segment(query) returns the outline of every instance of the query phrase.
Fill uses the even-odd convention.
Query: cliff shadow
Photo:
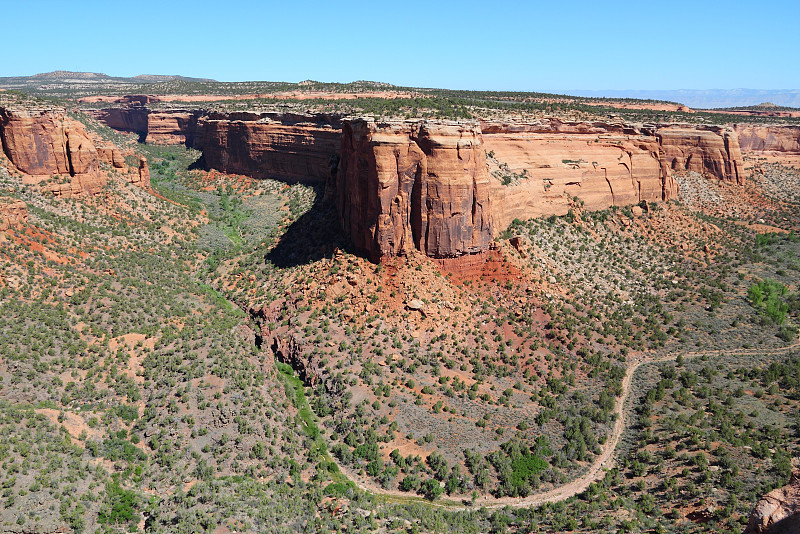
[[[316,198],[311,208],[289,226],[276,245],[264,258],[280,268],[291,267],[311,263],[324,258],[332,257],[336,249],[348,249],[348,241],[341,229],[333,195],[326,195],[324,186],[318,186]]]

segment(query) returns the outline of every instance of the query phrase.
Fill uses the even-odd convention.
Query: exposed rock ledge
[[[800,471],[795,471],[791,477],[788,485],[771,491],[758,502],[751,513],[744,534],[795,534],[800,533]]]

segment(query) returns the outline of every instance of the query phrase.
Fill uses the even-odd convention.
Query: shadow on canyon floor
[[[331,257],[336,249],[349,249],[348,242],[341,229],[336,211],[334,200],[325,196],[323,191],[319,190],[315,201],[311,209],[299,217],[295,222],[290,225],[276,246],[266,255],[265,259],[275,265],[282,268],[311,263],[326,257]]]

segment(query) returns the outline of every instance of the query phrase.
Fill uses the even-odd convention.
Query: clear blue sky
[[[800,4],[795,0],[740,2],[641,0],[633,2],[552,0],[547,2],[494,0],[484,1],[311,1],[251,2],[235,0],[180,2],[116,2],[5,0],[2,11],[0,76],[27,75],[55,70],[94,71],[122,77],[140,74],[177,74],[231,81],[250,80],[297,81],[308,79],[343,82],[364,79],[409,86],[507,90],[737,88],[800,89]]]

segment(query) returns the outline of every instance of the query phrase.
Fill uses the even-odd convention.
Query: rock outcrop
[[[124,107],[116,107],[99,110],[92,110],[87,112],[89,115],[113,129],[124,132],[134,133],[138,135],[140,142],[145,142],[148,132],[148,122],[150,110],[142,106],[128,106]]]
[[[759,500],[750,515],[744,534],[795,534],[800,532],[800,471],[795,471],[791,476],[789,484],[783,487],[772,491]]]
[[[115,146],[103,145],[105,146],[97,146],[97,153],[101,161],[111,165],[115,168],[120,169],[125,167],[125,160],[120,149]]]
[[[138,176],[138,181],[132,181],[133,184],[143,188],[149,188],[151,184],[149,168],[147,162],[146,158],[139,158],[138,173],[134,174],[134,176]]]
[[[185,144],[188,146],[193,146],[195,142],[194,137],[197,130],[197,122],[201,113],[197,111],[171,111],[167,112],[152,112],[147,115],[147,133],[145,141],[149,144],[171,145],[172,144]]]
[[[732,131],[719,128],[694,129],[652,125],[638,126],[619,123],[593,122],[571,122],[554,119],[546,119],[536,123],[482,123],[483,135],[493,175],[492,194],[497,228],[505,228],[513,219],[566,214],[574,198],[584,203],[585,209],[598,210],[610,207],[668,200],[677,195],[677,184],[672,176],[672,171],[694,170],[724,180],[741,183],[742,159],[737,140]]]
[[[466,124],[416,121],[379,123],[360,119],[344,122],[340,163],[335,182],[337,205],[343,227],[356,247],[374,259],[402,254],[416,248],[432,258],[445,258],[486,251],[491,243],[493,231],[489,176],[480,128],[475,124]]]
[[[0,107],[0,138],[3,150],[11,163],[23,174],[22,181],[58,196],[74,197],[87,194],[92,195],[99,193],[109,178],[107,173],[99,167],[101,162],[107,163],[120,172],[116,173],[131,183],[145,187],[150,186],[149,173],[145,163],[140,163],[139,168],[127,166],[123,152],[118,147],[108,143],[97,146],[82,123],[69,117],[64,108],[44,109],[33,109],[21,106],[17,107]]]
[[[770,151],[792,154],[800,154],[800,126],[768,126],[748,124],[738,124],[734,126],[741,150],[761,152]]]
[[[198,118],[205,114],[203,110],[179,110],[153,111],[139,104],[125,106],[89,111],[90,115],[113,129],[137,134],[141,142],[164,145],[175,144],[185,144],[193,147]]]
[[[202,150],[205,163],[208,168],[228,173],[242,174],[260,178],[277,178],[289,181],[325,183],[336,164],[341,142],[341,126],[337,118],[324,115],[271,114],[236,113],[226,114],[212,113],[198,120],[197,131],[193,146]]]
[[[686,170],[693,171],[714,176],[725,181],[742,184],[744,179],[742,157],[737,135],[733,130],[716,127],[693,128],[673,127],[659,128],[655,133],[662,148],[664,161],[672,170]]]
[[[0,134],[4,150],[10,161],[22,172],[31,175],[48,175],[67,174],[71,176],[80,175],[96,175],[98,171],[98,155],[93,142],[89,138],[83,125],[67,116],[64,110],[40,110],[10,109],[2,108],[0,112]]]
[[[22,201],[17,199],[6,197],[0,197],[0,231],[18,227],[27,223],[28,219],[28,214],[27,205]]]
[[[101,110],[94,115],[113,128],[138,132],[148,142],[180,142],[202,150],[206,168],[254,177],[322,183],[329,179],[329,191],[334,192],[343,228],[356,247],[374,258],[403,254],[414,248],[434,258],[450,258],[487,251],[494,231],[506,228],[513,219],[565,214],[576,197],[589,210],[667,200],[678,194],[672,171],[696,171],[733,183],[741,183],[742,156],[735,131],[726,128],[667,125],[635,125],[597,121],[565,121],[553,118],[533,123],[448,123],[432,121],[390,121],[381,123],[360,119],[342,120],[328,115],[187,111],[150,111],[138,104],[120,109]]]
[[[656,138],[626,126],[597,123],[563,123],[559,121],[548,121],[540,124],[483,124],[487,132],[483,135],[493,175],[492,194],[498,228],[504,228],[514,219],[566,214],[573,199],[582,201],[586,209],[595,210],[604,209],[614,205],[626,205],[667,200],[675,195],[677,186],[661,160],[660,147]]]
[[[100,174],[98,151],[81,123],[69,117],[64,109],[22,109],[0,108],[0,135],[4,152],[14,166],[28,177],[23,180],[29,183],[49,182],[42,187],[58,195],[72,196],[97,193],[105,182],[105,177]]]

